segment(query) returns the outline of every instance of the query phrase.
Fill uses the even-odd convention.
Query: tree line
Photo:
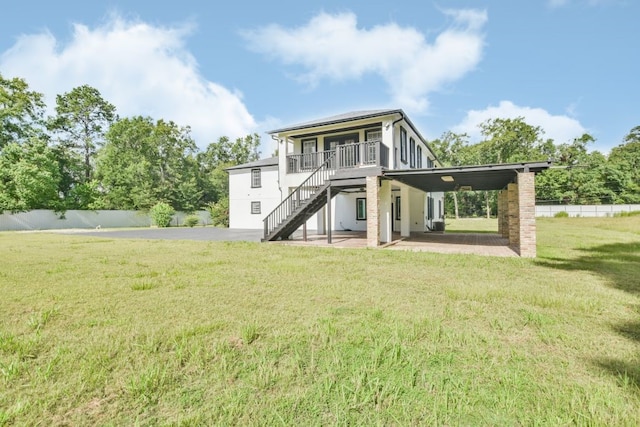
[[[568,143],[556,143],[551,139],[545,138],[543,129],[527,124],[523,117],[512,119],[490,119],[480,125],[482,138],[480,142],[470,143],[468,135],[448,132],[429,143],[444,166],[455,166],[553,160],[553,167],[536,175],[536,204],[640,204],[640,126],[634,127],[623,139],[622,143],[612,149],[608,155],[588,150],[588,145],[596,141],[588,132]],[[446,214],[450,216],[495,216],[497,209],[497,192],[447,192]]]
[[[56,97],[54,116],[45,116],[46,107],[43,94],[30,90],[26,81],[20,78],[4,78],[0,73],[0,211],[26,211],[34,209],[51,209],[60,212],[71,209],[124,209],[147,210],[159,202],[166,203],[176,210],[191,211],[208,207],[218,214],[223,225],[228,214],[228,176],[224,168],[259,159],[260,136],[254,134],[233,140],[223,136],[200,151],[190,134],[190,128],[166,120],[140,116],[120,118],[117,114],[116,107],[104,99],[97,89],[84,84]],[[572,204],[640,203],[640,126],[634,127],[608,155],[587,149],[595,140],[589,133],[566,143],[557,143],[545,137],[543,129],[527,124],[523,118],[510,119],[490,119],[480,125],[482,141],[472,144],[468,135],[448,132],[429,143],[444,166],[521,162],[553,159],[554,167],[536,176],[536,203]],[[475,216],[496,214],[496,192],[448,192],[447,215]]]
[[[43,94],[30,90],[26,81],[20,78],[5,78],[0,74],[0,211],[26,211],[34,209],[50,209],[60,212],[72,209],[124,209],[147,210],[159,202],[165,202],[176,210],[189,211],[210,207],[224,210],[228,203],[228,177],[224,168],[259,159],[260,136],[255,134],[232,140],[223,136],[200,151],[190,134],[190,128],[166,120],[140,116],[122,118],[117,115],[116,107],[104,99],[98,90],[88,85],[79,86],[66,93],[56,96],[54,116],[45,116],[46,107]]]

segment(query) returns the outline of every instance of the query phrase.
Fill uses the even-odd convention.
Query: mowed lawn
[[[640,425],[640,216],[623,218],[574,218],[538,220],[538,259],[502,258],[364,249],[353,250],[236,242],[142,241],[44,233],[0,233],[0,425],[607,425]]]

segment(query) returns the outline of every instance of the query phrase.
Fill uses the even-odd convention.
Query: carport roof
[[[547,169],[551,166],[551,161],[533,162],[468,166],[423,169],[389,170],[382,172],[385,177],[395,180],[426,192],[442,191],[497,190],[503,189],[510,183],[514,182],[518,172],[532,172],[537,173]]]

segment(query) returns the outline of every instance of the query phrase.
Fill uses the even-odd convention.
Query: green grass
[[[498,227],[498,222],[497,218],[471,218],[461,219],[447,218],[445,222],[445,231],[451,233],[497,233]]]
[[[501,258],[378,250],[349,250],[234,242],[139,241],[39,233],[0,233],[0,425],[385,425],[640,425],[640,216],[598,219],[576,218],[538,220],[538,259]]]

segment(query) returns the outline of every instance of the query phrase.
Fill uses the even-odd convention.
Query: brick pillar
[[[519,207],[518,184],[510,183],[507,190],[508,218],[508,229],[509,245],[513,247],[517,251],[519,251]]]
[[[504,226],[503,222],[504,210],[503,201],[504,191],[500,190],[497,195],[497,210],[498,230],[498,234],[499,234],[504,237]]]
[[[509,227],[508,204],[508,190],[504,189],[499,192],[499,199],[501,208],[499,208],[499,224],[500,233],[503,238],[509,238]]]
[[[367,217],[366,221],[367,225],[367,247],[379,247],[380,237],[379,205],[380,204],[379,183],[379,178],[376,176],[366,177],[366,199]]]
[[[518,173],[517,182],[518,180],[518,195],[519,217],[518,221],[519,247],[519,253],[521,257],[536,257],[536,233],[535,210],[535,174],[531,172]]]

